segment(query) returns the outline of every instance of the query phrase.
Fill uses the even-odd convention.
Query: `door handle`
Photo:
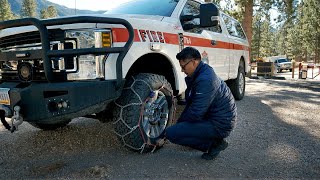
[[[211,40],[211,44],[214,46],[217,45],[217,41],[215,40]]]

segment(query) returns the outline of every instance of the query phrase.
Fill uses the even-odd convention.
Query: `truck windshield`
[[[152,15],[165,16],[170,17],[176,6],[179,0],[136,0],[121,5],[106,12],[105,14],[133,14],[148,15]]]
[[[278,63],[288,62],[288,60],[286,59],[278,59]]]

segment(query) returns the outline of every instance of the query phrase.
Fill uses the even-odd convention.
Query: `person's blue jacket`
[[[212,67],[200,61],[200,63],[191,77],[186,77],[185,79],[187,86],[185,94],[186,102],[186,106],[179,119],[177,123],[186,121],[191,122],[195,122],[200,121],[207,120],[211,121],[222,139],[223,138],[227,137],[230,133],[234,126],[235,122],[237,118],[237,110],[234,98],[229,88],[224,81],[219,78],[215,73]]]

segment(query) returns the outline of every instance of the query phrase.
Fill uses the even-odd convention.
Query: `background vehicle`
[[[282,72],[282,70],[290,70],[288,71],[292,72],[292,63],[285,58],[279,58],[281,59],[276,59],[274,62],[275,68],[277,72]]]
[[[201,1],[187,0],[137,0],[126,4],[103,15],[71,17],[45,20],[41,20],[31,18],[9,21],[0,23],[0,66],[1,70],[0,97],[0,117],[6,128],[13,132],[24,120],[34,126],[46,130],[56,129],[67,125],[73,118],[83,116],[94,116],[104,123],[113,118],[114,129],[120,140],[125,146],[133,150],[141,151],[149,151],[158,147],[165,129],[172,124],[175,110],[175,97],[181,95],[186,88],[184,77],[178,62],[175,58],[176,54],[183,48],[187,46],[196,47],[202,54],[202,60],[212,66],[220,77],[227,82],[235,98],[240,100],[244,97],[245,89],[245,73],[248,72],[249,52],[248,42],[239,22],[224,13],[220,13],[214,4],[205,4]],[[4,117],[11,118],[13,123],[10,127]]]

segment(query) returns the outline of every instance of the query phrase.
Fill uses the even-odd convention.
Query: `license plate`
[[[10,89],[8,88],[0,88],[0,104],[9,105],[10,105],[10,100],[9,93]]]

